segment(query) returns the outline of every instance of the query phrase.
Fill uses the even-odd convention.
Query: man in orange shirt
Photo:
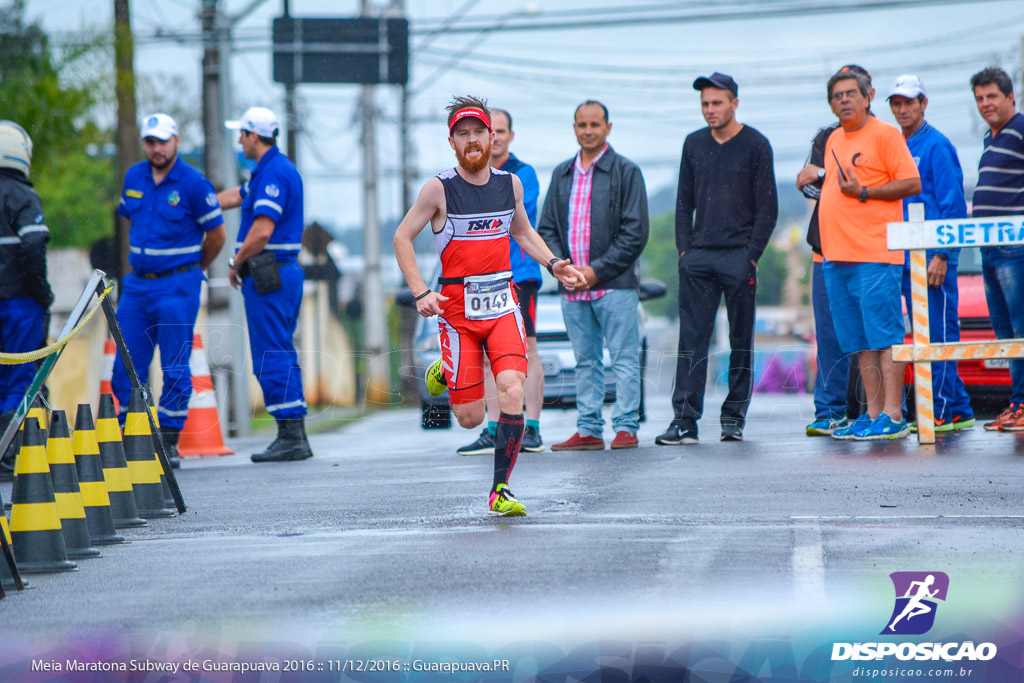
[[[902,252],[887,250],[886,223],[902,221],[902,199],[922,192],[919,173],[900,131],[870,115],[870,83],[861,74],[840,71],[828,81],[828,98],[838,111],[841,126],[828,139],[825,156],[826,172],[818,208],[827,292],[838,339],[843,353],[857,353],[869,411],[848,427],[832,433],[836,439],[877,440],[904,438],[911,432],[902,412],[902,365],[893,361],[890,347],[903,340],[905,330],[901,306]]]

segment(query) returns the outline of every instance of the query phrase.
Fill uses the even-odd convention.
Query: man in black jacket
[[[767,139],[754,129],[735,120],[739,87],[729,75],[717,73],[697,79],[692,87],[701,92],[702,113],[709,126],[690,134],[684,142],[678,187],[676,217],[676,240],[679,253],[679,303],[680,319],[679,352],[673,400],[675,417],[666,432],[655,439],[661,445],[698,443],[697,421],[702,415],[707,376],[707,360],[714,322],[721,299],[724,293],[730,329],[729,391],[721,410],[722,441],[740,441],[753,385],[752,375],[757,265],[777,222],[778,208],[772,149]]]
[[[577,108],[573,125],[581,150],[554,170],[537,230],[558,258],[569,258],[586,277],[586,285],[562,296],[562,310],[576,360],[577,432],[566,441],[552,446],[552,450],[604,450],[602,406],[605,393],[602,339],[608,347],[616,383],[616,406],[612,414],[613,449],[637,447],[640,395],[638,292],[639,277],[636,263],[648,239],[649,225],[646,192],[641,172],[635,164],[616,153],[605,141],[611,130],[607,108],[597,101],[586,101]]]
[[[41,200],[29,180],[33,143],[22,127],[12,121],[0,121],[0,350],[9,353],[23,353],[40,348],[45,338],[44,320],[54,298],[47,279],[46,252],[49,232],[44,220]],[[16,365],[0,365],[0,434],[6,428],[34,375],[35,365],[30,362]],[[14,449],[0,456],[0,480],[10,480],[13,471]]]

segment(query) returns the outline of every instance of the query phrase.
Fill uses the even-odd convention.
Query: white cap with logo
[[[276,117],[272,111],[263,107],[250,107],[239,120],[230,120],[225,122],[225,127],[229,129],[250,131],[261,137],[272,138],[278,130],[278,125]]]
[[[141,127],[140,138],[143,139],[150,137],[156,138],[165,141],[179,134],[177,126],[174,120],[169,115],[162,113],[156,113],[144,119]]]
[[[911,74],[905,74],[898,77],[894,82],[890,88],[887,99],[893,96],[901,96],[910,99],[916,98],[919,94],[927,97],[927,93],[924,85],[918,76]]]

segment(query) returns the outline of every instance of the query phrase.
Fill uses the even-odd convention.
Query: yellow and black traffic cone
[[[5,555],[0,552],[0,585],[5,589],[17,588]],[[3,533],[7,541],[8,548],[12,547],[13,543],[9,529],[6,516],[1,510],[0,512],[0,533]],[[27,586],[27,582],[23,582],[23,586]]]
[[[156,442],[159,438],[162,442],[162,437],[159,431],[160,427],[158,413],[157,409],[155,405],[150,405],[149,409],[153,418],[153,422],[156,426],[158,431],[152,435],[154,446],[154,458],[160,473],[161,485],[164,498],[165,507],[170,508],[176,508],[176,504],[171,493],[169,485],[167,481],[165,471],[156,450]],[[167,446],[163,443],[165,456],[167,455]]]
[[[124,543],[125,539],[116,533],[101,461],[90,405],[81,403],[78,408],[72,442],[76,468],[87,525],[93,545],[104,545]]]
[[[45,433],[49,427],[49,415],[46,409],[43,407],[41,399],[38,396],[33,403],[26,416],[26,420],[29,418],[36,418],[39,422],[39,427]],[[23,421],[22,428],[24,425]]]
[[[77,564],[68,560],[58,511],[47,463],[45,436],[36,418],[26,418],[21,449],[16,459],[11,520],[11,532],[14,553],[17,559],[19,571],[23,573],[45,573],[77,570]]]
[[[176,510],[166,506],[161,479],[161,468],[155,456],[153,438],[147,413],[148,407],[140,389],[133,389],[130,397],[124,432],[124,450],[139,515],[146,518],[167,517],[176,516]]]
[[[96,435],[115,528],[123,528],[144,526],[148,523],[139,516],[117,417],[112,394],[103,394],[100,398]]]
[[[101,552],[93,547],[88,529],[77,473],[69,428],[64,410],[53,410],[51,418],[46,450],[48,465],[68,557],[73,559],[99,557]]]

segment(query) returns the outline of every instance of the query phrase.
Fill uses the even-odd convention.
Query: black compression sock
[[[525,426],[523,414],[509,415],[502,412],[500,416],[495,434],[495,449],[493,490],[501,483],[507,483],[515,465],[522,441]]]

